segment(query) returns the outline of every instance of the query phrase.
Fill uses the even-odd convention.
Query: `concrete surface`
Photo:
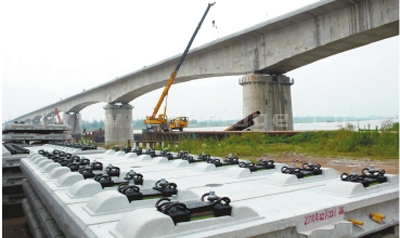
[[[283,174],[280,170],[284,164],[276,164],[275,169],[253,172],[235,165],[219,167],[204,162],[192,163],[180,163],[179,159],[170,161],[163,157],[154,158],[144,155],[133,158],[118,155],[114,153],[106,152],[102,155],[89,155],[91,160],[95,158],[105,166],[111,163],[121,168],[121,176],[112,178],[116,182],[123,182],[122,177],[134,167],[135,171],[143,174],[145,183],[139,188],[144,191],[154,186],[154,182],[162,178],[177,184],[179,201],[184,203],[198,200],[203,194],[213,191],[220,197],[225,196],[230,198],[232,209],[231,215],[174,224],[169,216],[157,211],[154,206],[158,199],[141,200],[129,202],[125,196],[117,191],[117,187],[108,187],[103,189],[92,179],[79,178],[79,172],[68,172],[58,175],[52,171],[48,172],[41,168],[49,159],[32,155],[21,160],[21,167],[30,185],[50,215],[66,237],[248,237],[252,236],[261,237],[359,237],[390,228],[391,237],[398,237],[399,209],[399,175],[387,175],[387,182],[368,187],[364,187],[357,183],[341,181],[338,171],[322,167],[322,174],[299,179],[294,174]],[[370,213],[378,213],[386,216],[381,223],[371,220]],[[355,225],[349,221],[354,219],[364,222],[363,226]],[[53,145],[45,145],[44,148],[51,149]]]

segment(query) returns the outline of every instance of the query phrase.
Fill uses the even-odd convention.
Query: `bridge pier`
[[[64,124],[70,125],[72,137],[78,142],[80,138],[82,133],[81,120],[81,114],[77,112],[68,112],[63,115],[63,120]]]
[[[32,120],[32,124],[38,126],[42,125],[41,121],[39,120]]]
[[[55,120],[54,115],[50,115],[48,116],[44,116],[43,119],[43,123],[45,127],[49,124],[52,123],[54,123]]]
[[[130,145],[133,141],[133,135],[132,112],[132,108],[134,107],[129,104],[115,105],[117,104],[108,104],[102,108],[106,109],[105,110],[105,144],[107,145],[114,144],[119,146],[123,146],[127,145],[129,140]]]
[[[50,123],[51,123],[51,119],[50,119],[45,116],[44,116],[42,120],[44,122],[42,122],[45,127]]]
[[[243,86],[243,114],[248,115],[259,109],[261,115],[254,120],[255,124],[250,129],[254,131],[270,131],[293,130],[293,122],[292,103],[290,86],[294,84],[294,80],[282,74],[272,75],[248,74],[239,80],[239,84]]]

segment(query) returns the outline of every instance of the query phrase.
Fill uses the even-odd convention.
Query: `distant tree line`
[[[91,122],[84,120],[81,121],[81,128],[84,129],[89,132],[90,131],[98,130],[101,129],[99,128],[104,129],[104,120],[100,120],[98,121],[94,119],[92,122]]]
[[[194,120],[190,120],[189,128],[190,127],[212,127],[225,126],[229,126],[238,121],[236,120],[218,120],[200,121],[193,119]],[[101,129],[104,129],[105,125],[104,120],[93,120],[92,122],[85,120],[81,120],[81,125],[82,129],[86,129],[87,132]],[[143,124],[144,119],[137,119],[132,121],[134,130],[146,129],[145,128],[144,122]]]
[[[317,117],[308,116],[306,117],[294,117],[293,120],[294,123],[301,123],[324,122],[337,122],[350,121],[380,119],[380,117],[372,117],[362,118],[348,117],[342,116],[344,117],[324,116],[326,117],[321,116]],[[189,122],[189,128],[204,127],[222,127],[226,126],[227,127],[237,122],[239,120],[202,120],[200,121],[192,118]],[[91,121],[82,120],[81,123],[82,129],[86,129],[86,131],[92,131],[102,129],[104,129],[104,120],[95,120]],[[146,129],[144,123],[143,124],[144,119],[137,119],[132,121],[134,130]],[[392,126],[398,127],[398,123]]]

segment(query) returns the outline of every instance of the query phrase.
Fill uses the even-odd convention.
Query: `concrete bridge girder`
[[[376,41],[398,35],[399,29],[399,0],[352,0],[347,1],[323,0],[293,12],[259,24],[202,46],[191,50],[181,68],[174,83],[184,82],[196,79],[221,76],[243,75],[254,72],[263,74],[274,73],[282,74],[320,59]],[[128,103],[134,99],[148,92],[164,87],[170,75],[180,56],[177,55],[106,83],[21,117],[19,118],[29,118],[39,114],[43,115],[57,107],[66,111],[72,110],[78,112],[87,106],[98,102],[109,103]]]
[[[226,41],[222,39],[214,43],[191,51],[181,68],[176,79],[176,83],[202,78],[233,75],[242,75],[248,72],[279,73],[284,73],[288,71],[334,54],[398,34],[398,0],[386,1],[382,6],[378,0],[373,1],[353,1],[360,4],[355,5],[351,2],[326,1],[322,6],[312,7],[306,11],[300,11],[287,18],[279,19],[272,23],[267,22],[246,30],[246,34],[239,34]],[[113,103],[117,102],[128,103],[134,99],[146,93],[164,86],[179,57],[172,57],[160,63],[125,76],[106,85],[98,87],[95,92],[85,92],[85,96],[80,96],[80,100],[69,107],[97,102]]]

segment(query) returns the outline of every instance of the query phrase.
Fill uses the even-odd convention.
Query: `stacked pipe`
[[[223,131],[240,131],[244,130],[253,125],[254,125],[254,121],[252,121],[260,115],[260,111],[256,110],[256,111],[252,113],[246,117],[236,123],[232,125]]]

